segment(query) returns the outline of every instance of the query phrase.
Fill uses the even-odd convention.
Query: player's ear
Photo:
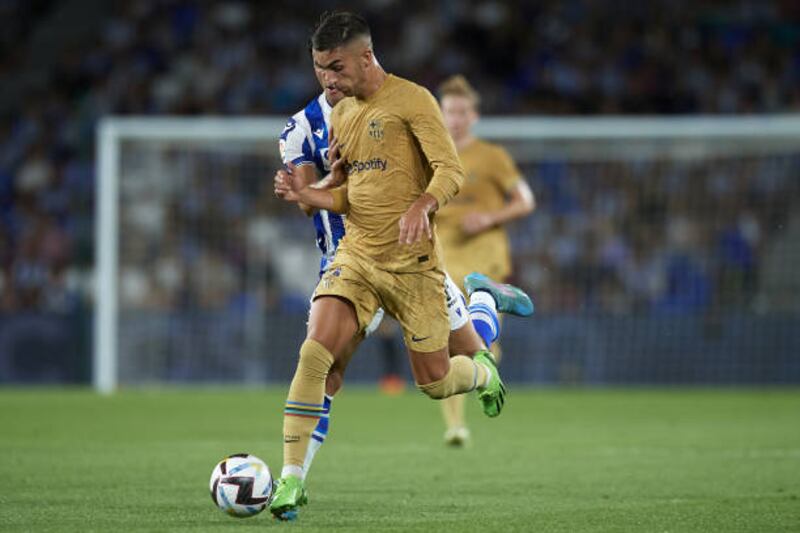
[[[374,62],[374,55],[371,47],[365,47],[361,55],[362,67],[366,68]]]

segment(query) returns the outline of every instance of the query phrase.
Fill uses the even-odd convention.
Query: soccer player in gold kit
[[[279,519],[293,519],[304,498],[302,467],[307,444],[323,409],[324,382],[333,365],[346,354],[354,336],[364,331],[379,307],[396,318],[402,327],[414,380],[422,392],[435,399],[476,390],[487,416],[497,416],[503,407],[505,390],[489,351],[478,351],[473,358],[461,355],[449,356],[448,337],[450,332],[439,249],[432,221],[433,213],[456,195],[463,180],[463,170],[432,94],[416,84],[386,73],[374,57],[369,28],[363,18],[350,13],[335,13],[321,20],[311,39],[314,64],[324,83],[347,95],[331,112],[331,174],[344,185],[330,190],[315,189],[291,173],[283,184],[276,184],[276,193],[285,199],[332,212],[347,213],[345,236],[341,239],[335,258],[320,280],[313,297],[307,332],[284,410],[284,468],[269,509]]]
[[[465,180],[458,195],[437,212],[437,229],[443,249],[446,268],[458,285],[470,273],[479,272],[499,281],[504,281],[512,273],[508,238],[504,224],[532,213],[535,206],[533,194],[508,152],[500,146],[475,138],[472,129],[477,120],[480,97],[464,77],[457,75],[446,80],[438,89],[445,124],[454,142],[465,171]],[[464,416],[464,395],[455,395],[443,400],[441,404],[446,426],[445,441],[452,445],[461,445],[470,438]],[[483,338],[497,338],[497,332],[479,332]],[[499,361],[499,347],[495,341],[491,350]],[[474,313],[476,304],[471,304],[470,311]]]

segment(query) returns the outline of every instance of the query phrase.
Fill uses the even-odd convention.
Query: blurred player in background
[[[456,146],[465,174],[465,180],[458,195],[437,212],[437,229],[443,248],[446,269],[458,284],[473,272],[479,272],[499,281],[505,281],[511,273],[511,261],[508,238],[504,225],[511,221],[530,214],[535,206],[533,193],[516,165],[506,150],[500,146],[476,138],[471,130],[478,119],[480,99],[478,94],[463,76],[457,75],[446,80],[438,89],[445,124]],[[442,400],[442,410],[446,424],[445,441],[454,446],[463,445],[470,437],[465,423],[463,395],[456,395]],[[470,312],[475,314],[486,308],[484,302],[470,302]],[[499,362],[500,347],[495,341],[490,348]],[[493,332],[482,337],[494,336],[493,341],[498,336]]]
[[[505,392],[489,351],[471,323],[461,295],[439,266],[439,253],[429,216],[456,193],[463,177],[454,146],[445,129],[434,99],[424,88],[385,73],[373,55],[368,25],[361,17],[347,12],[323,16],[312,37],[312,52],[317,74],[326,91],[290,120],[280,141],[288,171],[279,171],[275,179],[277,196],[305,205],[304,210],[321,209],[318,230],[325,230],[318,242],[340,244],[323,248],[323,274],[313,297],[306,340],[301,347],[298,366],[289,391],[284,416],[284,466],[270,509],[277,518],[293,519],[299,506],[307,501],[303,480],[322,424],[326,432],[332,393],[341,386],[342,375],[355,346],[374,323],[381,305],[401,322],[414,377],[420,390],[435,399],[476,389],[487,416],[496,416],[502,408]],[[474,290],[494,295],[497,307],[524,314],[533,306],[521,291],[486,280],[478,281]],[[331,221],[331,214],[348,212],[351,216],[337,238],[329,230],[340,223]],[[331,111],[333,100],[341,100],[341,94],[355,96],[340,114],[341,106]],[[331,124],[337,124],[341,143],[331,134],[331,146],[322,147]],[[330,168],[331,173],[318,183],[318,171]],[[450,360],[451,350],[473,356],[455,355]],[[454,328],[454,317],[461,323]]]

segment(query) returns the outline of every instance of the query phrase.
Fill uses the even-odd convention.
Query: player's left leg
[[[475,273],[466,276],[465,282],[470,289],[470,303],[468,308],[463,293],[447,273],[445,290],[451,327],[450,342],[450,354],[473,354],[489,346],[495,362],[499,363],[499,346],[497,342],[501,329],[501,318],[499,311],[521,315],[533,310],[533,305],[528,296],[521,290],[513,286],[497,282],[481,274]],[[445,443],[452,446],[461,446],[467,443],[470,435],[465,421],[464,396],[454,395],[441,401],[442,412],[446,424]]]
[[[402,328],[414,378],[419,389],[433,399],[442,399],[456,394],[477,390],[487,416],[497,416],[503,406],[505,390],[489,351],[480,351],[476,354],[450,356],[448,349],[450,328],[444,290],[445,275],[441,270],[433,269],[428,271],[409,273],[376,272],[373,279],[386,310],[397,319]]]
[[[491,353],[487,351],[480,351],[473,357],[462,355],[450,357],[448,349],[444,348],[431,352],[422,352],[407,348],[413,375],[419,389],[431,398],[438,400],[476,390],[486,415],[492,417],[499,415],[504,405],[506,390],[501,380]]]
[[[462,394],[457,394],[441,400],[440,404],[443,418],[445,422],[445,426],[444,441],[446,445],[454,447],[462,447],[467,445],[471,438],[471,433],[466,421],[465,410],[466,395]]]
[[[461,291],[450,276],[446,274],[445,287],[446,300],[451,329],[449,339],[449,351],[451,355],[465,354],[474,355],[488,347],[476,330],[478,324],[473,321],[467,308],[466,301]],[[470,438],[470,433],[465,420],[465,407],[466,395],[459,394],[442,399],[440,403],[446,429],[444,436],[445,443],[450,446],[459,447],[466,445]]]

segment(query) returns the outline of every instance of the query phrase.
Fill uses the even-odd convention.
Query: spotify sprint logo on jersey
[[[388,160],[378,158],[374,158],[369,160],[363,161],[355,160],[344,167],[348,175],[364,171],[375,170],[385,171],[388,165]]]

